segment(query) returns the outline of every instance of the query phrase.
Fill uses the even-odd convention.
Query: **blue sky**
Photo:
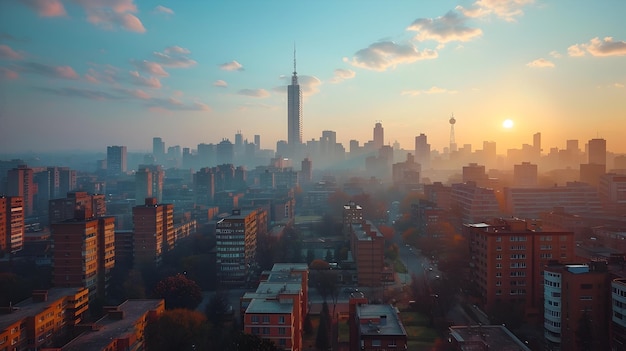
[[[304,93],[303,132],[305,141],[320,137],[322,130],[334,130],[346,147],[349,139],[370,140],[375,121],[382,120],[387,144],[398,140],[404,149],[413,149],[415,135],[426,133],[433,148],[441,149],[448,144],[450,114],[456,116],[456,142],[481,148],[483,140],[496,141],[499,153],[532,141],[532,133],[542,132],[544,148],[565,146],[565,139],[580,139],[582,145],[591,138],[605,137],[609,151],[626,152],[623,134],[626,127],[626,2],[617,0],[596,2],[583,1],[497,0],[461,1],[178,1],[86,0],[5,0],[0,3],[0,151],[104,150],[107,145],[127,145],[130,150],[150,150],[152,137],[161,136],[167,144],[195,148],[198,143],[216,143],[240,130],[248,140],[261,133],[263,148],[275,148],[275,140],[286,139],[286,88],[293,68],[293,45],[297,47],[297,70]],[[513,128],[503,129],[504,119],[514,120]]]

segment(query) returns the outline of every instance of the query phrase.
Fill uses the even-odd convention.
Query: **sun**
[[[514,122],[510,119],[507,119],[502,122],[502,127],[506,129],[510,129],[514,126]]]

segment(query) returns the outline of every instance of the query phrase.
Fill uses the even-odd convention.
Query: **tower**
[[[606,139],[595,138],[590,140],[588,144],[588,163],[591,164],[606,165]]]
[[[126,146],[107,146],[107,174],[110,176],[117,176],[127,172],[127,150]]]
[[[288,144],[293,152],[295,146],[302,143],[302,106],[301,102],[302,98],[296,70],[296,56],[295,45],[294,48],[294,69],[291,83],[288,87]]]
[[[455,139],[455,135],[454,126],[456,122],[456,120],[453,114],[452,114],[450,120],[449,118],[450,127],[451,125],[450,132],[450,152],[458,151],[457,150],[457,145]]]
[[[373,133],[373,138],[374,146],[377,150],[381,148],[384,144],[384,129],[382,126],[381,121],[377,121],[374,128]]]

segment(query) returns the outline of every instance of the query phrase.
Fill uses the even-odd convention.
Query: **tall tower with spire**
[[[296,50],[294,44],[294,69],[291,83],[288,87],[288,144],[293,153],[298,145],[302,144],[302,97],[296,70]]]
[[[454,114],[452,114],[450,119],[449,120],[450,126],[451,124],[450,135],[450,139],[449,144],[450,152],[454,152],[457,151],[457,145],[455,139],[455,133],[454,126],[456,122],[456,120],[454,116]]]

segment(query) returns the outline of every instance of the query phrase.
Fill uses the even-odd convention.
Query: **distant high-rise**
[[[26,165],[19,165],[18,167],[8,171],[7,176],[7,195],[12,196],[20,196],[23,198],[24,214],[26,217],[34,215],[34,204],[37,193],[37,187],[34,181],[34,170]]]
[[[415,159],[422,167],[422,169],[426,169],[430,163],[430,145],[427,141],[427,136],[422,133],[415,138]]]
[[[373,137],[374,147],[377,149],[381,148],[384,144],[384,129],[382,126],[381,122],[376,122],[373,132]]]
[[[261,136],[257,134],[258,135],[254,135],[254,141],[255,149],[256,151],[260,150]]]
[[[161,166],[157,165],[140,165],[135,175],[136,192],[135,197],[136,204],[140,204],[144,203],[146,198],[150,198],[152,197],[156,198],[159,203],[162,201],[163,193],[164,172]]]
[[[538,132],[534,134],[533,135],[533,148],[537,156],[539,156],[540,155],[542,150],[541,145],[541,134],[542,133]]]
[[[307,156],[301,163],[301,181],[302,185],[310,184],[312,181],[312,162]]]
[[[456,120],[453,114],[452,114],[450,120],[449,118],[450,128],[450,139],[449,144],[450,152],[454,152],[457,151],[457,145],[455,139],[455,131],[454,126],[456,122]]]
[[[606,165],[606,139],[591,139],[588,144],[588,163],[591,164]]]
[[[145,264],[156,265],[160,265],[163,254],[173,247],[174,242],[173,209],[173,204],[158,204],[156,198],[146,198],[144,204],[133,207],[133,214],[134,236],[133,248],[134,264],[136,267]]]
[[[291,83],[288,87],[288,143],[293,152],[295,146],[302,144],[302,96],[296,70],[296,66],[295,47],[294,50],[294,69]]]
[[[216,147],[216,151],[217,161],[218,165],[226,164],[230,164],[234,163],[234,145],[227,139],[223,139]]]
[[[163,161],[165,157],[165,144],[160,137],[154,137],[153,140],[153,155],[157,162],[163,162]]]
[[[107,146],[107,174],[110,176],[115,176],[120,175],[126,173],[127,169],[127,150],[126,146]]]

